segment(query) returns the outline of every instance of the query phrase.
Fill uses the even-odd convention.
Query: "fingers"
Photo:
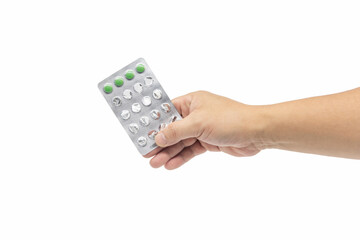
[[[175,169],[179,167],[194,157],[207,151],[206,150],[199,142],[200,141],[197,141],[192,145],[183,149],[180,153],[165,164],[165,168],[169,170],[171,170]]]
[[[188,116],[190,112],[189,107],[191,101],[191,97],[188,95],[183,95],[185,96],[181,96],[174,99],[172,101],[173,104],[182,117],[184,117]]]
[[[160,152],[154,157],[150,160],[150,165],[155,168],[158,168],[162,166],[168,161],[175,156],[184,149],[184,148],[193,144],[196,142],[196,139],[194,138],[190,139],[187,139],[178,143],[174,145],[164,149]]]
[[[163,147],[174,145],[180,141],[188,138],[199,137],[201,132],[200,125],[196,117],[191,117],[194,115],[190,115],[185,118],[181,120],[177,121],[174,122],[170,124],[156,135],[155,140],[157,145]]]
[[[176,98],[172,100],[171,100],[176,109],[180,114],[180,115],[184,115],[182,113],[182,109],[185,109],[181,106],[183,105],[182,97],[178,97]]]
[[[156,148],[150,152],[145,155],[143,155],[144,158],[148,158],[154,156],[155,155],[163,149],[164,148],[158,147]]]
[[[150,165],[154,168],[158,168],[162,166],[170,159],[178,154],[184,147],[183,143],[181,142],[178,143],[168,148],[167,148],[160,152],[154,157],[150,160]]]
[[[180,114],[183,117],[185,117],[189,115],[189,107],[186,98],[186,97],[181,96],[183,97],[178,97],[170,101],[173,103],[176,109]]]

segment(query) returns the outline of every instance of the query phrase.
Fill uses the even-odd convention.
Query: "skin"
[[[173,103],[183,119],[170,124],[155,137],[158,148],[143,157],[152,157],[149,164],[156,169],[163,166],[167,169],[176,169],[194,157],[207,151],[220,151],[238,157],[252,156],[265,149],[271,148],[338,157],[360,159],[360,87],[346,92],[324,96],[310,98],[263,106],[251,106],[227,98],[203,91],[191,93],[174,99]]]

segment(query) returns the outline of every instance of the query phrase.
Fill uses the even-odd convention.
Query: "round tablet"
[[[154,130],[150,130],[152,131],[148,132],[148,137],[151,139],[155,139],[156,134],[157,136],[158,131]]]
[[[116,77],[114,81],[115,86],[120,87],[124,84],[124,82],[123,78],[119,77]]]
[[[145,71],[145,67],[144,64],[140,63],[138,65],[137,63],[136,70],[138,73],[143,73]]]
[[[139,121],[142,126],[148,126],[150,124],[150,120],[149,117],[145,116],[142,116],[139,120]]]
[[[137,93],[141,93],[143,90],[143,85],[140,83],[135,83],[133,87],[134,89]]]
[[[166,113],[170,112],[171,108],[169,104],[168,103],[165,103],[161,104],[161,109]]]
[[[160,117],[160,112],[157,110],[153,110],[150,112],[150,116],[155,120],[158,120]]]
[[[127,70],[125,74],[125,78],[129,80],[132,80],[135,76],[134,71],[132,70]]]
[[[108,83],[104,85],[103,90],[105,93],[110,94],[113,90],[113,88],[111,84],[109,83]]]
[[[162,91],[160,89],[156,89],[153,91],[153,95],[154,99],[157,99],[158,100],[162,98]]]
[[[139,128],[139,126],[135,123],[131,123],[129,126],[129,131],[134,134],[136,134],[138,132]]]
[[[112,100],[112,103],[115,104],[113,105],[117,107],[121,105],[122,101],[121,103],[121,100],[119,96],[115,96]]]
[[[127,110],[123,110],[120,115],[121,115],[122,119],[126,120],[130,118],[130,112]]]
[[[130,100],[132,98],[132,94],[133,95],[131,90],[127,89],[125,91],[124,89],[123,96],[124,98],[128,100]]]
[[[151,86],[152,85],[154,81],[152,77],[151,76],[147,76],[144,78],[144,82],[146,86]]]
[[[138,138],[137,141],[138,145],[142,147],[144,147],[147,143],[147,139],[144,137],[142,136]]]
[[[142,98],[142,102],[144,106],[150,106],[152,101],[151,102],[151,98],[149,96],[145,96]]]
[[[135,113],[137,113],[141,111],[141,105],[138,103],[133,103],[132,106],[132,111]]]

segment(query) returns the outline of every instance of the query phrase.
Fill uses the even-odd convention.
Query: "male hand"
[[[178,112],[182,115],[183,119],[172,123],[158,133],[155,139],[158,146],[161,147],[146,155],[145,157],[150,157],[156,154],[150,161],[151,166],[155,168],[163,166],[168,169],[173,169],[177,168],[194,157],[207,151],[220,151],[237,157],[256,155],[261,149],[261,142],[257,132],[259,128],[257,119],[257,107],[243,104],[230,99],[207,92],[199,91],[182,96],[177,98],[172,101]]]

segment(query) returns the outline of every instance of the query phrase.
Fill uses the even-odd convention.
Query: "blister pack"
[[[181,115],[179,114],[146,62],[143,58],[140,58],[126,66],[105,79],[98,84],[99,89],[105,98],[111,108],[140,153],[145,155],[158,147],[155,142],[155,138],[156,134],[170,123],[175,121],[181,119]]]

